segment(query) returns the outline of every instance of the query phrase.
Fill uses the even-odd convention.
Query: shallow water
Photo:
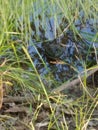
[[[51,73],[54,78],[59,81],[65,81],[74,76],[80,72],[84,69],[84,65],[87,64],[93,60],[96,62],[94,53],[88,52],[88,51],[91,47],[93,51],[93,47],[92,44],[98,46],[97,42],[94,43],[93,44],[91,39],[89,40],[85,38],[87,38],[86,34],[90,34],[94,35],[96,34],[96,30],[92,29],[92,25],[90,21],[88,23],[88,21],[83,25],[81,25],[80,21],[76,22],[75,21],[75,25],[83,38],[84,39],[77,38],[77,40],[75,40],[74,36],[71,30],[66,31],[66,35],[63,34],[59,37],[55,39],[54,32],[54,19],[52,18],[47,18],[47,29],[43,30],[45,29],[42,27],[40,19],[38,20],[39,24],[34,25],[32,26],[39,26],[39,32],[36,33],[36,32],[35,28],[32,28],[32,37],[29,41],[29,43],[28,50],[38,71],[42,76],[46,75],[49,73]],[[57,44],[62,43],[65,49],[65,50],[61,56],[58,59],[54,60],[48,57],[45,51],[45,47],[49,47],[47,46],[49,43],[53,45],[55,40]],[[67,27],[66,26],[64,18],[62,18],[61,23],[59,21],[59,26],[63,25],[64,26],[63,28]],[[40,42],[36,40],[34,35],[39,35]],[[31,26],[33,21],[31,19]],[[89,37],[92,38],[93,40],[93,37]],[[43,59],[44,63],[42,61]],[[45,62],[45,66],[44,64]]]
[[[57,20],[58,24],[55,22],[55,18],[53,15],[49,15],[50,11],[50,7],[49,9],[47,8],[45,13],[47,14],[43,17],[40,14],[42,11],[40,7],[36,9],[35,10],[34,15],[30,15],[31,38],[28,33],[27,35],[26,33],[26,37],[29,37],[28,44],[28,51],[34,63],[34,64],[38,71],[41,76],[44,76],[51,75],[55,80],[60,81],[65,81],[73,77],[79,73],[84,69],[86,65],[89,67],[93,64],[96,64],[96,58],[94,52],[94,46],[97,52],[98,48],[98,37],[95,37],[98,31],[98,21],[96,20],[91,19],[84,21],[83,20],[84,15],[83,11],[80,11],[80,19],[82,19],[82,23],[79,19],[73,22],[77,30],[81,36],[82,37],[81,39],[78,35],[74,37],[73,31],[70,28],[65,31],[64,30],[68,25],[68,22],[64,16],[61,12],[58,12],[59,16],[58,14]],[[45,51],[49,44],[61,44],[61,42],[64,47],[64,52],[56,59],[52,59],[48,57],[46,51]],[[53,13],[57,10],[58,10],[56,6],[53,11],[55,11]],[[20,21],[24,19],[20,18]],[[62,35],[63,30],[65,32],[63,33]]]

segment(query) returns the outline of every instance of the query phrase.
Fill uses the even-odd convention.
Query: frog
[[[45,48],[45,54],[46,54],[48,58],[52,59],[56,60],[54,59],[59,59],[62,54],[63,54],[65,49],[62,45],[63,44],[57,43],[53,43],[55,42],[51,43],[46,43]]]

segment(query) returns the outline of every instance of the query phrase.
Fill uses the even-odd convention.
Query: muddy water
[[[84,69],[85,64],[89,66],[96,64],[96,61],[94,53],[93,45],[95,45],[97,49],[98,44],[97,42],[93,43],[91,39],[93,39],[93,37],[97,32],[98,31],[93,28],[93,21],[86,21],[82,26],[80,21],[75,21],[75,23],[74,23],[80,33],[82,37],[83,38],[79,38],[78,35],[76,40],[74,37],[74,35],[70,29],[66,32],[60,35],[59,34],[57,38],[55,38],[54,25],[54,19],[52,18],[47,18],[47,29],[44,29],[43,25],[41,23],[41,16],[39,15],[38,23],[33,24],[33,19],[31,18],[32,37],[31,38],[29,41],[29,43],[28,50],[39,73],[43,76],[50,74],[52,77],[58,81],[65,81],[72,77],[76,75]],[[60,43],[64,50],[63,52],[59,57],[55,58],[55,47],[54,45],[59,45]],[[61,20],[59,23],[59,28],[60,26],[63,31],[67,25],[67,21],[66,21],[63,16]],[[48,56],[46,51],[46,47],[48,51],[49,49],[49,53],[51,53],[50,50],[49,45],[53,45],[54,48],[53,56],[51,57]],[[91,38],[87,38],[87,34],[90,34]],[[36,26],[39,27],[38,31],[36,31]],[[57,32],[59,32],[57,28]],[[38,37],[38,39],[35,38]]]

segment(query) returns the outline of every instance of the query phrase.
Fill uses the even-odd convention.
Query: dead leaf
[[[20,114],[20,112],[27,113],[29,112],[29,109],[26,107],[21,107],[15,106],[11,108],[10,108],[5,111],[7,113],[12,112],[10,113],[15,113],[19,112]]]

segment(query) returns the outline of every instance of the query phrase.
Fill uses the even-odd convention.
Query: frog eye
[[[55,51],[58,52],[58,48],[55,48]]]

